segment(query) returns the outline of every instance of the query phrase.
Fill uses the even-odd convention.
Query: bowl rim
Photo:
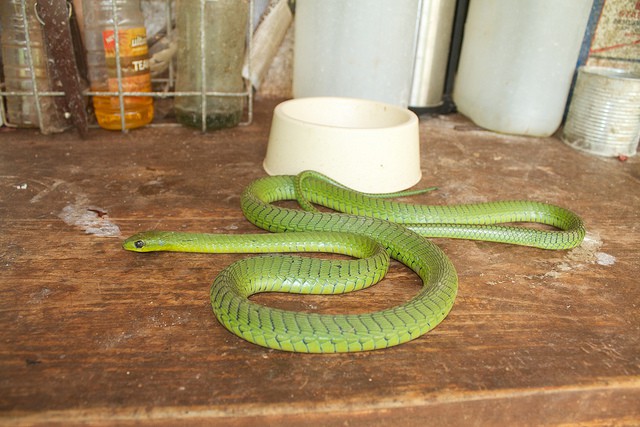
[[[395,129],[410,126],[414,126],[419,120],[418,116],[411,110],[394,105],[372,100],[358,98],[338,97],[328,97],[316,97],[294,98],[279,103],[274,110],[274,119],[282,120],[286,120],[293,123],[327,129],[335,128],[341,130],[364,131],[388,129]],[[304,117],[299,117],[292,113],[297,109],[304,107],[314,106],[314,108],[321,108],[331,105],[335,108],[337,104],[346,107],[351,107],[360,108],[367,107],[385,112],[392,112],[403,120],[396,120],[395,124],[379,126],[351,126],[334,124],[310,120]]]

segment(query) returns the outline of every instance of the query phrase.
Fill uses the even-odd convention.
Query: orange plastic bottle
[[[116,51],[113,9],[113,0],[89,1],[85,0],[83,4],[85,27],[85,41],[91,86],[91,91],[119,92],[119,86],[116,63]],[[140,0],[115,0],[117,22],[118,22],[119,54],[121,70],[121,87],[124,92],[151,92],[151,79],[149,67],[149,57],[144,20],[140,7]],[[144,96],[123,96],[124,112],[124,128],[129,129],[140,127],[150,123],[153,118],[153,98]],[[93,96],[93,102],[97,123],[105,129],[118,130],[122,129],[122,119],[119,96]]]

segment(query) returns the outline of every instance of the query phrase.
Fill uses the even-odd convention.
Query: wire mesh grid
[[[111,0],[111,9],[114,25],[116,71],[118,91],[95,91],[87,90],[82,93],[87,96],[102,96],[117,97],[119,105],[122,131],[126,133],[125,122],[125,97],[143,96],[157,98],[168,98],[184,96],[201,96],[201,131],[206,132],[207,96],[232,97],[242,97],[246,99],[244,116],[238,125],[249,125],[253,119],[253,93],[250,80],[244,78],[244,90],[239,92],[206,91],[206,37],[204,37],[206,26],[204,10],[207,0],[200,0],[200,65],[203,79],[200,91],[176,91],[169,89],[175,86],[175,70],[172,60],[169,64],[167,78],[152,78],[152,83],[165,83],[166,90],[146,92],[133,92],[124,90],[122,82],[122,67],[120,61],[119,30],[116,0]],[[25,31],[25,61],[30,73],[31,85],[31,90],[15,91],[5,91],[5,81],[0,82],[0,125],[19,128],[18,124],[11,123],[8,119],[4,103],[1,98],[5,96],[18,96],[33,97],[39,128],[43,129],[43,112],[41,106],[41,97],[55,97],[66,96],[63,91],[45,91],[39,90],[36,78],[33,55],[33,46],[29,29],[30,25],[27,8],[32,4],[36,8],[36,1],[22,0],[20,12]],[[249,0],[249,16],[247,23],[246,63],[247,75],[251,75],[251,66],[250,62],[253,34],[252,18],[254,11],[254,0]],[[165,20],[167,35],[170,36],[174,30],[172,27],[171,0],[166,0],[167,4]],[[146,125],[152,127],[181,126],[176,122],[162,123],[156,123]]]

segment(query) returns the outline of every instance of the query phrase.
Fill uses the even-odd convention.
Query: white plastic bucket
[[[459,111],[481,127],[497,132],[533,136],[550,136],[558,129],[561,123],[571,83],[593,0],[475,0],[470,2],[453,94],[453,99]]]
[[[415,35],[420,2],[416,0],[297,0],[295,15],[295,37],[293,65],[293,94],[295,98],[332,96],[368,99],[403,107],[407,107],[410,95],[415,53]]]
[[[640,135],[640,74],[618,69],[598,67],[581,67],[579,71],[562,136],[563,141],[576,149],[602,156],[631,156],[636,154]]]

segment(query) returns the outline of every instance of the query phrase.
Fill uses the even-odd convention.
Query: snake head
[[[153,230],[151,231],[145,231],[134,235],[128,238],[124,241],[122,246],[126,250],[137,252],[172,251],[189,252],[190,247],[193,243],[193,233],[184,233],[168,231]]]
[[[143,232],[134,235],[128,238],[123,242],[122,247],[126,250],[137,252],[148,252],[156,250],[151,243],[154,242],[157,246],[157,238],[149,232]]]

